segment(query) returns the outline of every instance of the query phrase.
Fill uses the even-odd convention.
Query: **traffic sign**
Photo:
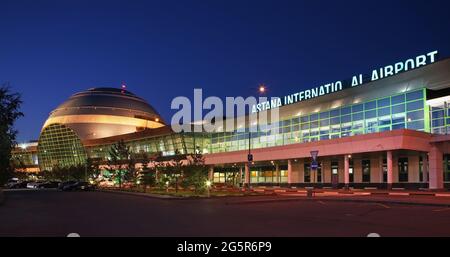
[[[317,158],[319,151],[312,151],[310,152],[313,159],[313,161],[317,161]]]

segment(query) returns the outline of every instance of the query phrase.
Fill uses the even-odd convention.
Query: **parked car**
[[[70,190],[70,188],[75,184],[79,182],[77,181],[67,181],[59,183],[58,190],[65,191]]]
[[[67,184],[60,189],[63,191],[91,191],[95,189],[95,186],[87,182],[74,182],[76,183],[71,183]]]
[[[87,182],[79,182],[74,185],[74,190],[89,191],[95,190],[95,185],[91,184]]]
[[[28,183],[31,181],[20,181],[20,182],[12,184],[7,188],[12,189],[26,188]]]
[[[49,181],[42,183],[38,185],[38,188],[42,189],[45,188],[58,188],[59,184],[59,182],[55,181]]]
[[[32,181],[34,182],[29,182],[26,187],[27,188],[31,189],[35,189],[39,187],[39,185],[43,183],[42,181]]]
[[[12,188],[12,187],[20,182],[19,179],[15,178],[11,178],[13,179],[9,179],[7,183],[3,186],[6,188]]]

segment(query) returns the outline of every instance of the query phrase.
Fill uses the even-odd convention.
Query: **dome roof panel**
[[[123,134],[132,133],[145,129],[151,129],[164,127],[165,123],[155,109],[143,99],[129,91],[115,88],[92,88],[75,94],[52,111],[45,123],[43,129],[52,124],[63,124],[74,130],[82,140],[114,136]]]
[[[141,115],[143,114],[153,118],[160,116],[154,108],[144,100],[142,98],[138,97],[129,91],[113,88],[92,88],[85,91],[74,94],[66,101],[60,105],[52,112],[51,117],[60,115],[61,113],[65,113],[62,115],[78,114],[77,109],[83,107],[99,107],[99,112],[101,112],[101,108],[109,109],[114,108],[126,110],[131,112],[136,111]]]

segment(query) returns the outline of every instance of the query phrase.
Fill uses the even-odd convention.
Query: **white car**
[[[11,178],[13,179],[9,179],[7,183],[5,185],[6,188],[10,188],[14,186],[19,183],[21,182],[16,178]]]
[[[27,188],[31,189],[35,189],[39,187],[39,184],[43,183],[41,182],[31,182],[27,184]]]

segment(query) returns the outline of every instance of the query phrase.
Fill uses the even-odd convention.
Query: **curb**
[[[233,196],[235,195],[221,196],[209,196],[211,197],[203,196],[184,196],[186,197],[180,196],[163,195],[157,194],[143,193],[135,192],[119,191],[111,190],[96,190],[96,192],[110,193],[117,194],[124,194],[133,196],[144,197],[163,200],[199,200],[218,199],[242,197],[244,196],[239,195]],[[268,195],[245,195],[245,197],[257,197],[266,196]]]
[[[396,191],[369,192],[363,190],[359,191],[329,191],[321,189],[313,190],[314,193],[327,193],[340,194],[338,195],[345,194],[359,194],[364,193],[364,195],[380,195],[403,196],[422,196],[443,197],[450,197],[450,193],[446,192],[429,192],[431,193],[423,192],[402,192],[398,190]],[[273,193],[305,193],[308,191],[305,189],[297,189],[299,190],[291,189],[272,189],[260,188],[256,188],[252,190],[256,192]]]
[[[228,202],[225,204],[229,205],[252,204],[264,203],[283,202],[306,201],[312,201],[345,202],[369,203],[376,203],[389,204],[404,205],[423,206],[446,207],[450,208],[450,203],[447,204],[431,203],[409,202],[405,201],[385,200],[355,199],[346,199],[314,198],[316,197],[310,198],[297,198],[291,197],[293,198],[271,199],[260,200],[258,201],[253,200],[238,202]]]
[[[119,194],[136,196],[149,198],[165,200],[176,200],[185,199],[188,197],[181,197],[166,195],[161,195],[144,193],[132,192],[123,191],[107,190],[96,190],[96,192],[110,193],[115,194]]]

